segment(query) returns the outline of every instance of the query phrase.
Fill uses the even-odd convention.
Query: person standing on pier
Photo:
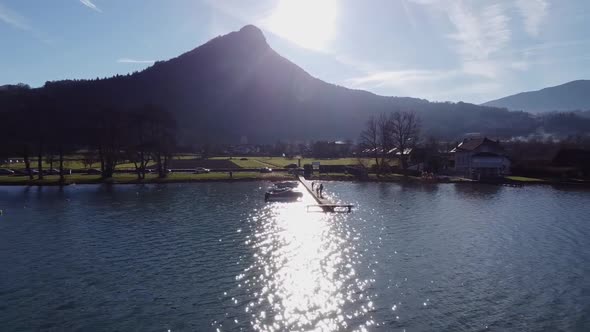
[[[319,197],[322,198],[323,198],[323,191],[324,187],[322,182],[319,186]]]

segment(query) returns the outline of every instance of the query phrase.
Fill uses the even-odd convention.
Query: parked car
[[[98,175],[102,174],[102,171],[99,169],[94,168],[92,169],[87,169],[85,173],[88,174],[94,175]]]
[[[158,173],[160,171],[156,168],[148,168],[147,170],[146,168],[146,173],[150,173],[150,174],[154,173]],[[164,173],[172,173],[172,170],[170,169],[166,169],[165,168]]]
[[[13,170],[14,173],[12,174],[22,176],[28,175],[27,171],[25,170],[27,169],[17,169]]]
[[[15,172],[9,169],[3,169],[5,168],[1,169],[0,170],[0,175],[14,175],[15,173]]]
[[[298,165],[294,163],[292,163],[287,165],[284,167],[290,169],[294,168],[298,168]]]
[[[265,167],[260,169],[260,173],[271,173],[273,170],[272,169],[268,167]]]
[[[44,174],[49,175],[59,175],[61,170],[53,168],[55,169],[44,170]],[[64,167],[63,172],[63,174],[66,175],[71,175],[72,173],[72,169],[65,169]]]
[[[201,167],[197,167],[196,169],[195,167],[194,174],[200,174],[209,173],[210,171],[210,169],[205,168]]]
[[[48,169],[43,171],[44,174],[47,175],[59,175],[59,173],[60,173],[58,169],[52,168],[54,169]],[[68,171],[64,170],[64,174],[65,173]]]
[[[29,175],[26,169],[15,169],[14,171],[14,175],[19,175],[23,176],[25,175]],[[40,172],[36,169],[32,168],[30,170],[31,174],[36,175]]]

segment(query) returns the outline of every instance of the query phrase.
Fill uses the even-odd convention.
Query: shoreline
[[[24,186],[28,187],[86,185],[103,185],[152,184],[183,183],[242,182],[265,181],[282,181],[295,180],[295,176],[288,174],[275,174],[253,173],[241,174],[236,172],[231,179],[226,173],[192,174],[182,174],[178,173],[165,178],[149,177],[139,180],[133,175],[117,176],[113,178],[105,179],[95,176],[67,176],[65,182],[61,183],[58,178],[53,178],[49,176],[42,180],[35,179],[30,180],[25,177],[14,178],[8,177],[0,177],[0,186]],[[433,180],[426,180],[416,177],[393,174],[378,176],[373,175],[362,180],[347,174],[323,174],[315,175],[305,179],[312,181],[326,181],[388,183],[399,183],[430,184],[435,185],[448,183],[457,184],[488,185],[515,187],[522,187],[532,185],[554,185],[584,187],[590,187],[590,182],[586,181],[575,182],[571,181],[566,182],[547,179],[530,179],[518,181],[507,178],[497,181],[477,181],[461,178],[449,178]]]
[[[148,184],[188,183],[226,182],[241,182],[264,181],[279,181],[292,180],[294,177],[276,176],[266,176],[264,177],[222,178],[186,178],[182,179],[168,178],[159,179],[161,178],[138,180],[124,180],[108,179],[73,181],[66,180],[65,182],[61,183],[57,180],[27,180],[5,181],[0,181],[0,186],[31,186],[36,187],[49,186],[53,187],[58,186],[83,185],[101,185],[105,184],[109,185]]]

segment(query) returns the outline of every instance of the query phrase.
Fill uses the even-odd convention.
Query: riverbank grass
[[[512,181],[523,182],[545,182],[545,180],[537,178],[528,177],[518,176],[506,176],[505,178],[508,180]]]

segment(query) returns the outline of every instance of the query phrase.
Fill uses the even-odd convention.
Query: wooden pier
[[[323,212],[345,212],[349,213],[352,212],[353,204],[336,204],[332,202],[327,199],[320,197],[319,196],[314,189],[311,188],[311,181],[307,180],[301,176],[298,176],[298,179],[312,196],[318,204],[316,205],[307,205],[307,211],[311,207],[317,207],[321,208]],[[344,208],[344,211],[339,211],[340,208]]]

